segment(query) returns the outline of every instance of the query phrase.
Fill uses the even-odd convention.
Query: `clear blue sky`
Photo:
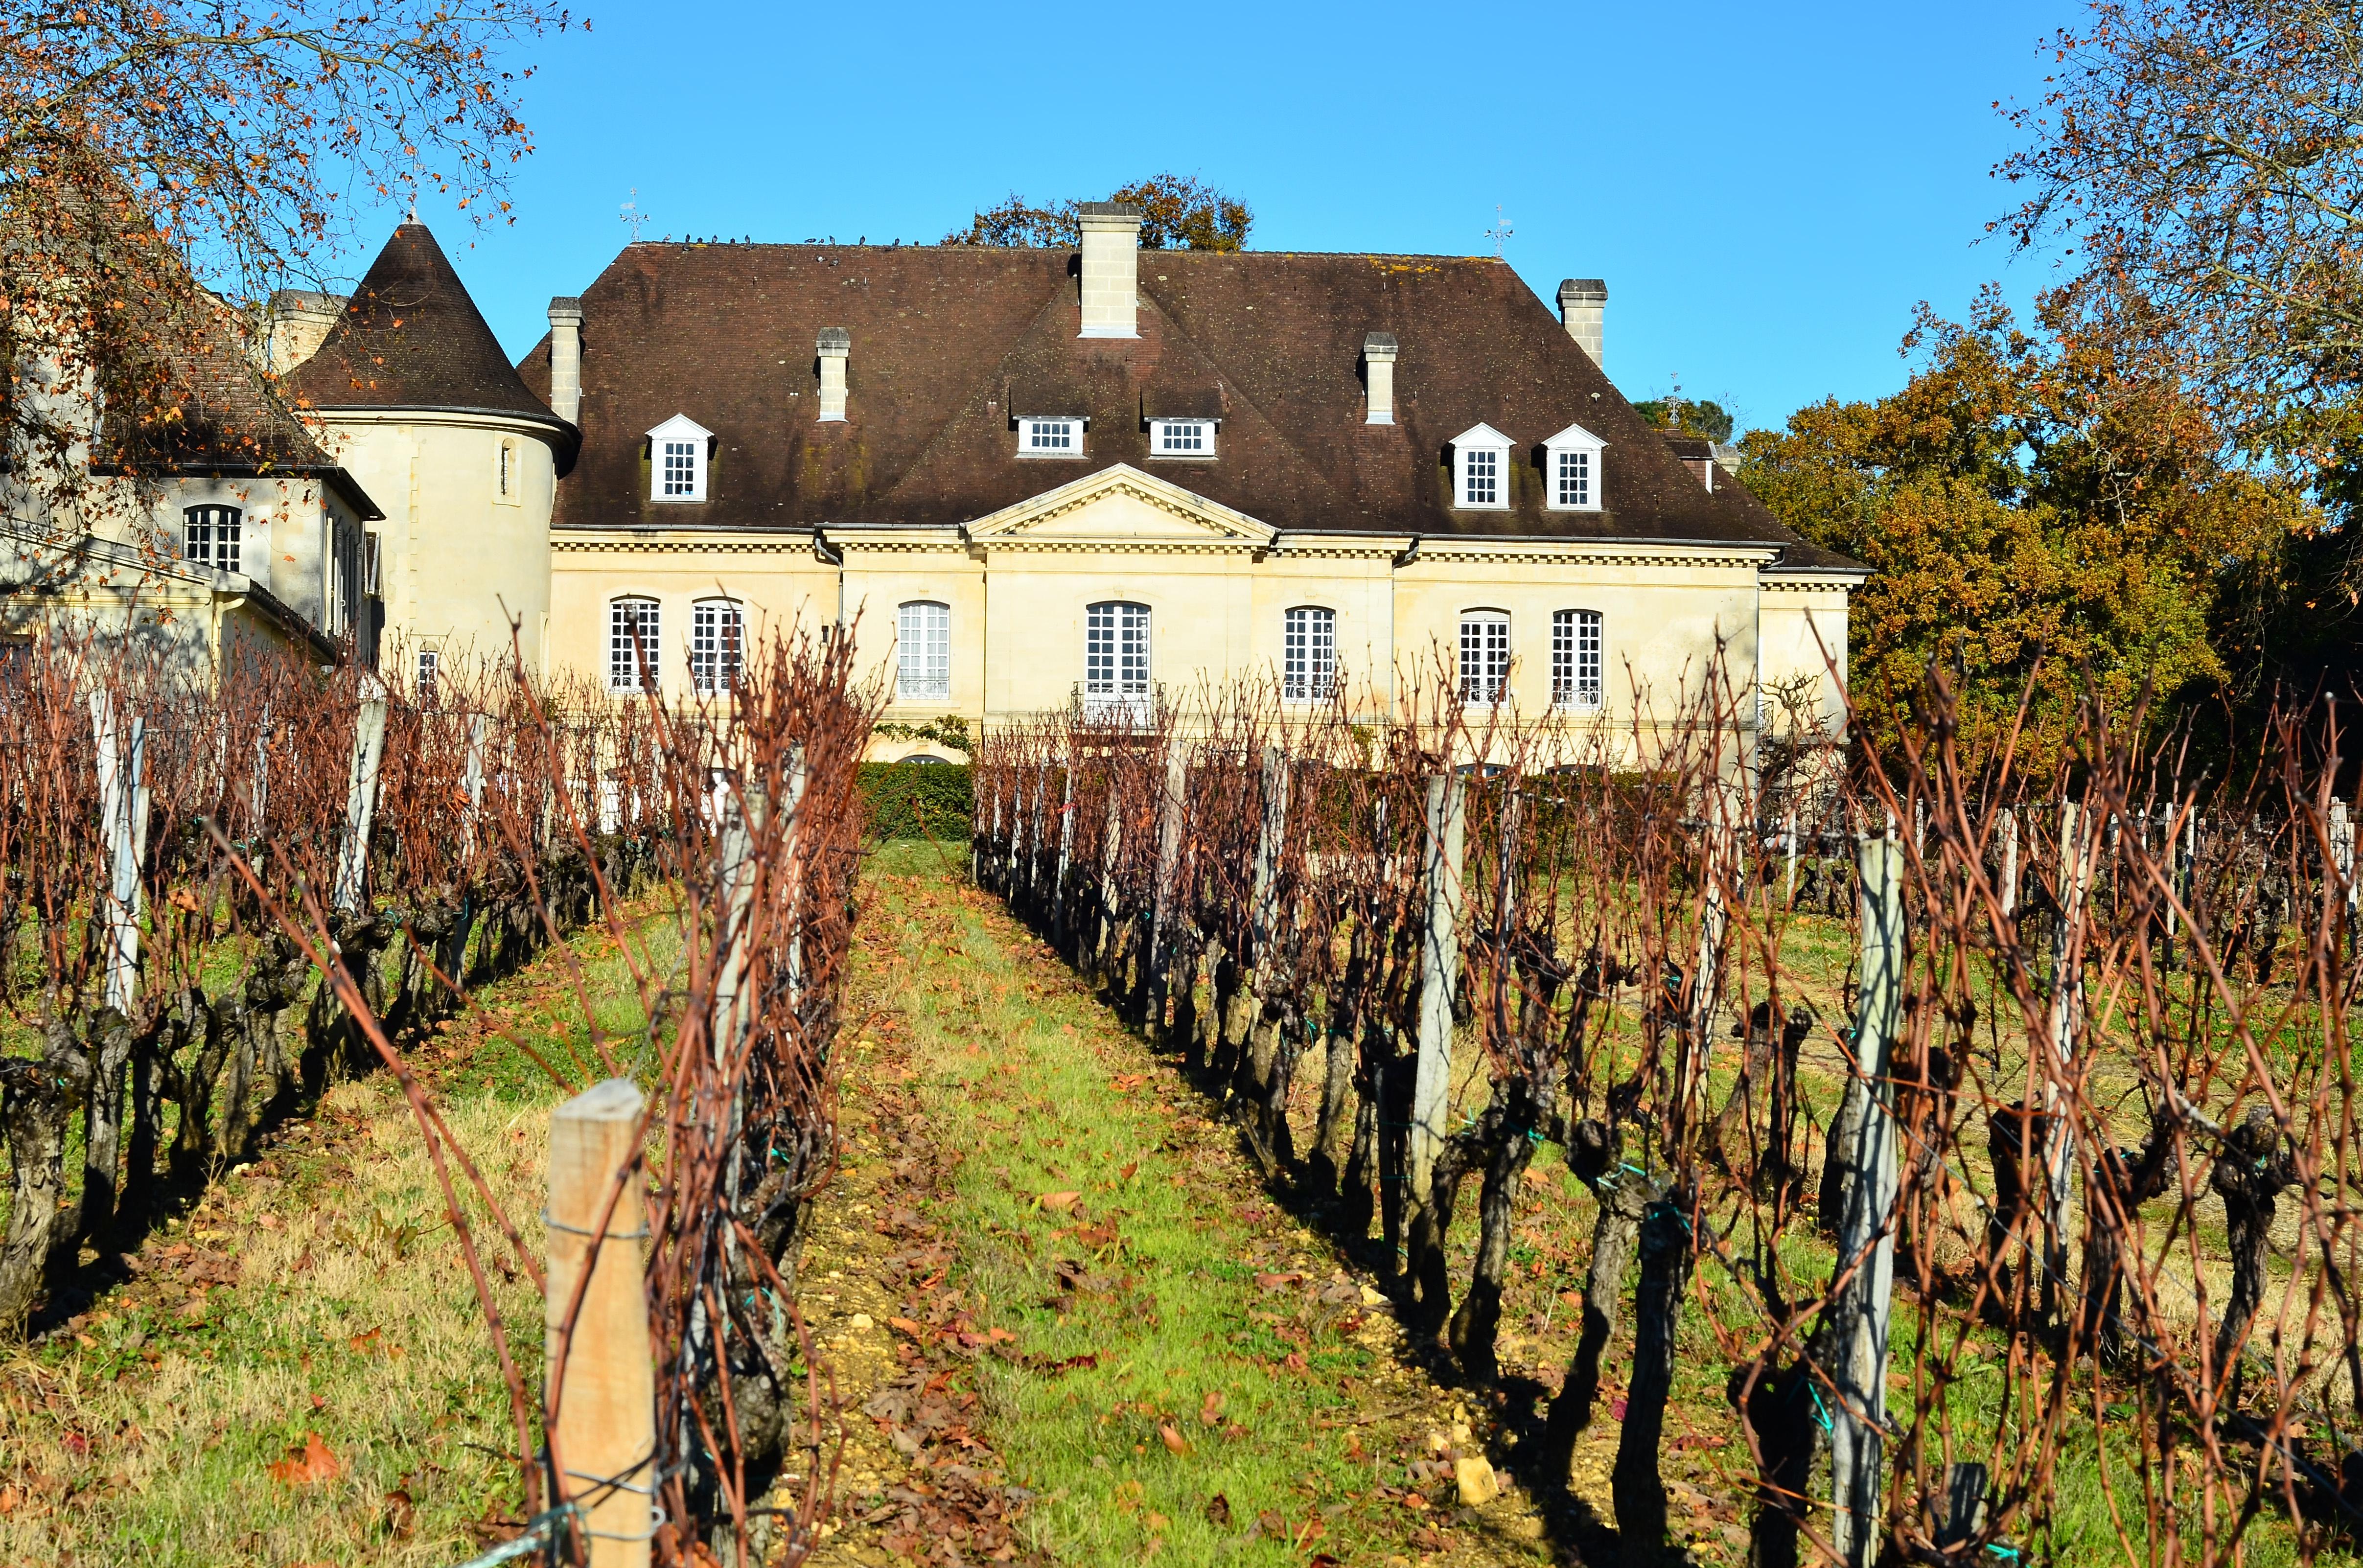
[[[2046,280],[2043,264],[1976,241],[2010,196],[1987,171],[2012,139],[1992,102],[2039,92],[2046,33],[2078,15],[2070,4],[1613,6],[1201,4],[935,6],[593,3],[593,28],[541,42],[526,108],[538,148],[516,178],[514,226],[476,231],[449,211],[421,204],[504,344],[520,356],[542,333],[547,298],[584,289],[627,237],[617,210],[636,188],[648,235],[933,241],[1008,192],[1092,199],[1149,171],[1194,173],[1251,204],[1256,248],[1480,253],[1497,205],[1514,229],[1504,252],[1544,299],[1570,274],[1607,279],[1607,370],[1630,397],[1682,390],[1725,403],[1746,425],[1774,425],[1811,400],[1873,396],[1901,383],[1897,345],[1918,300],[1957,315],[1989,278],[2023,302]]]

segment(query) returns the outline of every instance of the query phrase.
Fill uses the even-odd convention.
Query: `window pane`
[[[1331,697],[1335,682],[1335,613],[1326,608],[1301,606],[1285,612],[1283,648],[1283,697],[1292,701],[1322,701]]]
[[[1086,607],[1086,665],[1083,690],[1088,714],[1145,718],[1149,690],[1150,614],[1148,606],[1122,602],[1103,602]]]
[[[705,601],[693,606],[690,657],[693,689],[704,693],[736,690],[743,659],[743,609],[737,603],[726,601]]]
[[[949,698],[949,606],[937,602],[915,602],[901,605],[898,614],[898,696],[907,699],[946,699]]]
[[[1552,700],[1556,705],[1598,708],[1602,701],[1602,614],[1593,611],[1566,610],[1554,613],[1552,644]]]
[[[664,444],[662,458],[661,493],[672,497],[693,497],[695,492],[695,453],[693,442],[669,441]]]
[[[207,566],[219,572],[241,572],[242,513],[239,508],[222,505],[206,505],[184,508],[183,558],[193,563]]]
[[[659,606],[654,600],[621,599],[611,602],[608,682],[613,691],[655,690],[660,646]]]
[[[1480,612],[1465,616],[1460,623],[1459,662],[1461,697],[1466,701],[1487,703],[1497,701],[1504,695],[1510,661],[1509,621],[1506,615],[1494,612]]]
[[[1490,506],[1499,504],[1501,453],[1492,448],[1469,449],[1464,455],[1464,504]]]
[[[1558,505],[1570,508],[1587,508],[1591,507],[1592,456],[1588,451],[1562,451],[1558,454],[1556,476]]]

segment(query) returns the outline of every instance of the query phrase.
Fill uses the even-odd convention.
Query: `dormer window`
[[[1089,420],[1081,416],[1064,415],[1060,416],[1024,416],[1017,421],[1019,436],[1018,455],[1022,457],[1071,458],[1082,456],[1082,437]]]
[[[1544,443],[1548,510],[1558,511],[1603,511],[1603,456],[1605,443],[1579,425],[1570,425]]]
[[[1152,419],[1149,423],[1151,435],[1150,448],[1152,456],[1162,458],[1212,458],[1215,455],[1216,422],[1210,419]]]
[[[678,415],[649,432],[652,501],[662,502],[701,502],[706,500],[708,458],[713,434],[683,415]]]
[[[1503,510],[1510,505],[1510,438],[1481,423],[1453,440],[1454,505],[1460,509]]]

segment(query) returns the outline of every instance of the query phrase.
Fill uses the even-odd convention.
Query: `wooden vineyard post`
[[[1157,855],[1150,936],[1146,953],[1148,971],[1149,1032],[1153,1038],[1163,1038],[1170,966],[1175,892],[1179,875],[1187,781],[1187,759],[1181,743],[1169,742],[1159,813]]]
[[[2069,1073],[2081,997],[2081,930],[2090,870],[2089,833],[2074,801],[2062,802],[2058,878],[2059,913],[2054,945],[2053,987],[2047,1031],[2052,1057],[2046,1076],[2044,1098],[2047,1115],[2044,1275],[2041,1295],[2046,1319],[2054,1320],[2066,1284],[2070,1187],[2075,1165],[2074,1135],[2069,1123],[2063,1087]]]
[[[990,815],[990,831],[983,831],[985,823],[981,820],[972,826],[971,867],[971,881],[980,886],[986,886],[984,869],[988,856],[988,845],[997,844],[1001,826],[1001,801],[999,779],[996,775],[989,792],[985,815]]]
[[[119,723],[111,694],[98,690],[90,696],[99,777],[101,830],[106,848],[105,911],[105,1003],[128,1018],[133,1006],[138,975],[139,875],[144,826],[150,793],[144,782],[145,721],[135,717]]]
[[[1856,841],[1861,917],[1859,1002],[1855,1032],[1856,1079],[1849,1091],[1859,1099],[1860,1112],[1840,1154],[1850,1166],[1835,1266],[1845,1282],[1835,1294],[1828,1321],[1828,1369],[1836,1397],[1830,1415],[1834,1498],[1833,1543],[1848,1568],[1868,1568],[1876,1556],[1881,1520],[1882,1432],[1892,1284],[1894,1224],[1898,1190],[1898,1142],[1890,1071],[1891,1048],[1900,1024],[1904,944],[1902,851],[1892,834],[1862,835]]]
[[[2347,801],[2333,798],[2328,806],[2328,834],[2330,842],[2331,866],[2343,894],[2344,906],[2351,912],[2357,909],[2358,889],[2355,877],[2356,838]]]
[[[2001,812],[2002,854],[2001,901],[2002,914],[2006,917],[2014,915],[2017,910],[2019,874],[2019,843],[2017,817],[2014,809],[2005,808]]]
[[[1725,878],[1736,884],[1739,868],[1731,863],[1736,849],[1733,816],[1735,805],[1733,787],[1720,779],[1710,786],[1710,805],[1699,938],[1685,1021],[1687,1036],[1677,1102],[1685,1117],[1692,1094],[1704,1094],[1727,919],[1725,896]]]
[[[1783,842],[1786,867],[1783,910],[1793,910],[1794,906],[1798,849],[1798,815],[1796,807],[1792,802],[1785,817]]]
[[[1406,1143],[1404,1206],[1407,1233],[1414,1238],[1411,1263],[1415,1274],[1422,1263],[1420,1239],[1432,1233],[1430,1205],[1434,1167],[1448,1137],[1454,993],[1459,966],[1459,925],[1465,827],[1465,785],[1459,774],[1447,774],[1428,780],[1423,878],[1427,896],[1421,951],[1420,988],[1413,1101]],[[1440,1309],[1439,1303],[1429,1303],[1431,1316]]]
[[[560,1106],[553,1115],[550,1136],[546,1327],[546,1409],[556,1412],[549,1436],[556,1496],[581,1500],[590,1568],[643,1568],[649,1562],[655,1508],[655,1392],[641,1249],[647,1231],[641,1179],[634,1163],[644,1100],[638,1088],[627,1079],[607,1079]],[[587,1270],[589,1280],[570,1332],[566,1310]],[[598,1225],[620,1171],[626,1173],[603,1231]]]
[[[369,839],[383,754],[386,712],[386,688],[373,675],[361,677],[360,698],[349,770],[347,813],[333,900],[339,911],[351,912],[360,908],[366,883]]]
[[[1074,746],[1071,737],[1068,745],[1064,766],[1062,801],[1059,812],[1059,842],[1055,868],[1056,875],[1052,893],[1051,921],[1055,944],[1064,950],[1066,946],[1066,891],[1072,845],[1075,772]]]

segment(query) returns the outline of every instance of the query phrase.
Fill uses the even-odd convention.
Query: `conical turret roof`
[[[296,403],[324,409],[434,410],[507,415],[571,432],[520,379],[428,228],[414,221],[398,226],[314,356],[289,374],[285,389]]]

